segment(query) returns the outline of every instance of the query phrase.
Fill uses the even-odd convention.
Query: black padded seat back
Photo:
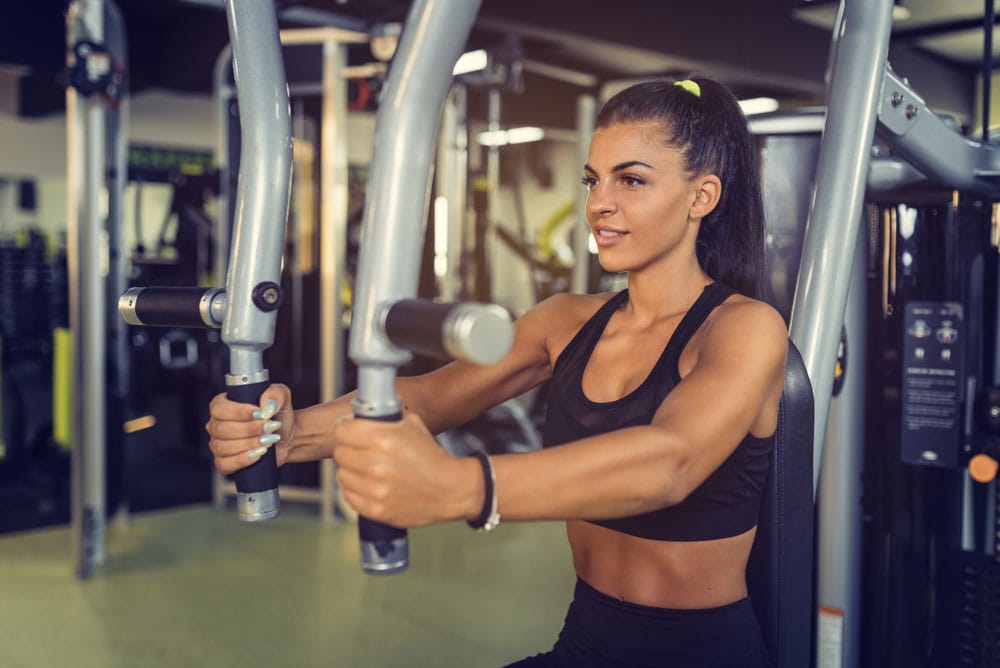
[[[778,668],[807,668],[812,661],[813,613],[813,537],[814,525],[813,464],[813,392],[802,357],[790,340],[784,389],[781,401],[771,467],[764,491],[755,541],[750,556],[747,574],[749,593],[767,646]]]

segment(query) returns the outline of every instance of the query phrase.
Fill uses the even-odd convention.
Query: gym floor
[[[563,526],[558,523],[506,524],[490,534],[478,535],[460,522],[410,531],[410,569],[401,575],[378,577],[363,575],[358,565],[356,525],[348,523],[323,524],[313,506],[286,503],[278,520],[255,524],[238,522],[234,510],[222,511],[200,504],[132,515],[125,524],[108,526],[106,564],[85,582],[73,578],[70,529],[65,525],[0,536],[0,663],[4,668],[42,668],[58,666],[81,668],[208,666],[214,668],[272,666],[494,667],[550,648],[559,632],[574,582]]]

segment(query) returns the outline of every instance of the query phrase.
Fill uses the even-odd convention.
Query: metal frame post
[[[827,428],[839,334],[844,320],[848,281],[858,230],[875,131],[893,150],[922,172],[954,188],[994,198],[1000,195],[996,175],[1000,173],[1000,150],[964,137],[938,117],[887,63],[892,3],[881,0],[843,0],[833,35],[827,117],[821,145],[817,183],[809,220],[791,320],[791,337],[803,354],[814,389],[817,444]],[[824,500],[819,531],[820,555],[826,555],[819,572],[820,602],[843,600],[844,652],[823,653],[825,619],[820,618],[818,668],[857,665],[854,628],[861,610],[856,598],[860,577],[850,562],[860,554],[860,538],[856,529],[856,471],[858,453],[840,438],[815,451],[814,482],[838,491]]]
[[[440,112],[451,81],[451,75],[481,4],[478,0],[417,0],[411,7],[378,109],[371,176],[365,207],[363,234],[349,348],[351,359],[358,365],[358,391],[354,412],[360,417],[385,420],[400,419],[401,403],[395,392],[396,368],[410,358],[408,353],[392,344],[381,329],[382,314],[392,303],[415,296],[425,227],[431,167]],[[408,543],[405,531],[372,522],[363,517],[359,519],[363,570],[370,573],[392,573],[408,566]]]
[[[485,245],[481,256],[486,259],[487,271],[482,274],[488,277],[487,285],[490,290],[486,294],[487,300],[494,300],[496,293],[495,287],[497,275],[503,265],[500,261],[500,245],[498,241],[496,229],[500,222],[500,194],[501,190],[500,177],[500,144],[494,141],[487,147],[485,168],[486,182],[485,233],[482,238]],[[502,99],[499,87],[491,87],[488,92],[488,109],[487,130],[490,136],[497,137],[501,130]],[[477,285],[477,290],[482,294],[482,287]]]
[[[67,227],[70,327],[73,334],[73,386],[78,394],[73,406],[72,427],[72,532],[75,575],[80,578],[88,578],[94,568],[105,562],[105,353],[104,328],[105,298],[102,271],[102,234],[106,211],[102,205],[105,188],[106,110],[101,98],[83,96],[74,87],[67,87]],[[104,38],[104,0],[79,0],[70,6],[67,16],[67,37],[70,54],[76,41],[84,37],[99,44]]]
[[[320,397],[322,401],[332,400],[343,392],[343,355],[344,347],[343,306],[339,291],[345,274],[349,195],[347,115],[348,111],[347,90],[343,70],[347,63],[346,45],[326,39],[322,45],[322,102],[320,180],[320,303],[321,317],[320,348]],[[335,474],[333,460],[327,459],[320,463],[321,491],[321,518],[328,523],[334,520]]]
[[[346,78],[353,76],[346,64],[347,44],[366,42],[368,34],[339,28],[281,29],[279,36],[282,47],[315,45],[321,47],[321,80],[315,84],[311,82],[293,84],[288,89],[292,99],[297,95],[321,95],[319,191],[320,211],[320,298],[320,398],[327,401],[343,392],[343,302],[339,294],[346,268],[345,247],[349,196],[347,106]],[[232,49],[228,45],[220,54],[216,62],[215,89],[219,128],[218,161],[223,175],[229,168],[228,127],[231,121],[230,106],[235,89],[228,82],[227,71],[231,67]],[[320,488],[282,485],[280,491],[283,498],[297,501],[319,503],[322,521],[331,522],[335,520],[336,486],[332,459],[320,462]],[[224,271],[228,246],[228,224],[232,199],[223,178],[218,235],[223,252],[218,271]],[[213,482],[213,500],[216,508],[222,508],[228,495],[235,493],[235,486],[216,472]],[[343,507],[344,512],[350,514],[350,508]]]
[[[111,473],[116,474],[122,486],[120,504],[109,509],[117,523],[125,523],[128,517],[127,476],[127,456],[124,432],[120,427],[124,422],[130,382],[128,331],[126,323],[118,315],[115,307],[118,296],[127,288],[126,259],[123,247],[124,209],[125,190],[128,182],[128,136],[129,98],[127,90],[120,90],[117,105],[107,111],[106,154],[109,160],[108,177],[107,253],[108,261],[105,285],[105,318],[107,353],[111,360],[107,381],[110,386],[106,416],[107,441],[112,453],[123,465],[117,472],[113,467]],[[127,37],[123,16],[113,1],[105,3],[106,17],[106,39],[110,52],[128,68]],[[123,85],[128,83],[126,76]]]
[[[280,292],[279,282],[291,173],[292,147],[290,108],[274,6],[270,0],[225,0],[226,16],[232,41],[234,74],[240,106],[241,140],[242,152],[237,190],[236,215],[226,286],[227,300],[221,335],[230,352],[230,370],[226,377],[227,393],[231,399],[255,404],[270,381],[261,354],[273,342]],[[237,473],[237,507],[242,520],[253,521],[275,517],[279,510],[275,453],[273,447],[253,465]]]
[[[843,383],[840,392],[831,402],[818,490],[818,534],[816,538],[817,665],[823,668],[858,667],[860,659],[861,604],[862,510],[861,504],[865,430],[866,380],[864,366],[867,358],[866,303],[866,245],[863,241],[865,229],[860,227],[844,320],[846,350]]]
[[[452,86],[445,105],[441,126],[435,174],[437,198],[434,209],[435,233],[435,273],[438,283],[440,300],[447,302],[457,299],[461,292],[461,257],[464,253],[468,167],[467,88],[464,84],[457,83]],[[438,239],[439,231],[445,235],[445,239]]]
[[[790,337],[801,352],[813,387],[815,400],[815,444],[822,444],[826,430],[836,358],[865,192],[892,19],[892,3],[881,0],[844,0],[845,10],[838,31],[837,46],[828,96],[828,110],[820,148],[815,191],[803,244],[803,254],[791,316]],[[823,447],[816,447],[814,454],[814,490],[818,484]]]
[[[575,261],[571,279],[571,292],[583,294],[589,291],[591,257],[589,244],[591,236],[586,214],[587,191],[581,187],[576,191],[577,209],[576,217],[578,221],[572,234]],[[591,94],[580,95],[577,101],[577,147],[578,169],[587,163],[590,142],[595,128],[596,114],[596,100]]]

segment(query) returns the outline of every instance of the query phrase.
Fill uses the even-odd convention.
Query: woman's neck
[[[660,271],[649,270],[630,272],[628,276],[629,302],[627,308],[639,318],[652,320],[686,310],[697,300],[706,285],[712,283],[713,279],[706,274],[694,260],[691,266],[679,268],[675,265]]]

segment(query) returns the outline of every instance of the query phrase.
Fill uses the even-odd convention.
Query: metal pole
[[[441,125],[435,176],[437,197],[433,211],[434,215],[435,273],[439,289],[439,298],[445,302],[453,301],[459,297],[460,265],[465,217],[468,143],[466,120],[467,91],[464,85],[455,83],[452,87],[445,105]]]
[[[452,186],[454,182],[455,159],[454,140],[456,131],[457,113],[455,106],[456,87],[452,86],[444,105],[438,139],[437,158],[434,174],[435,184],[435,196],[431,210],[433,230],[433,270],[438,297],[443,301],[450,301],[454,299],[453,276],[448,270],[448,264],[452,251],[450,230],[452,226],[451,213]]]
[[[125,253],[123,247],[124,209],[125,190],[128,180],[128,139],[129,100],[127,91],[122,90],[115,109],[107,111],[107,144],[104,154],[109,157],[108,181],[107,254],[108,258],[107,277],[105,284],[105,314],[107,351],[112,361],[108,368],[108,381],[111,386],[107,395],[109,402],[106,411],[107,447],[120,465],[110,471],[118,476],[122,489],[118,506],[107,509],[119,523],[127,521],[128,514],[127,475],[127,456],[122,428],[129,387],[129,354],[126,323],[117,313],[117,297],[127,289]],[[116,4],[108,0],[105,6],[107,22],[106,38],[111,54],[127,68],[127,37],[123,18]]]
[[[218,132],[215,159],[220,175],[219,213],[215,227],[215,285],[224,285],[228,267],[230,247],[230,229],[235,193],[230,192],[229,179],[229,131],[231,116],[230,108],[235,99],[235,89],[230,85],[229,78],[232,73],[232,46],[226,45],[217,58],[213,70],[213,85],[216,110],[216,120]]]
[[[861,593],[862,527],[862,478],[865,429],[866,382],[864,365],[867,358],[866,323],[866,287],[864,227],[858,236],[844,323],[846,335],[843,383],[839,395],[831,401],[819,486],[816,560],[817,586],[817,668],[848,668],[860,665]]]
[[[345,273],[348,213],[349,176],[348,171],[347,86],[342,72],[346,62],[346,46],[336,41],[327,40],[322,43],[322,100],[320,184],[320,296],[321,323],[320,344],[320,397],[322,401],[330,401],[343,392],[344,341],[343,312],[340,289]],[[320,463],[321,485],[321,518],[327,522],[333,522],[335,480],[333,461],[328,459]]]
[[[126,273],[126,259],[122,247],[122,241],[125,187],[128,181],[128,140],[129,100],[127,91],[122,91],[117,110],[109,121],[108,139],[106,154],[113,157],[113,168],[111,175],[109,199],[108,242],[110,248],[108,286],[108,300],[110,304],[117,304],[117,297],[127,288]],[[128,346],[126,339],[127,325],[117,314],[116,308],[108,309],[109,326],[114,332],[114,352],[117,381],[116,391],[119,397],[125,397],[129,387]],[[108,1],[105,5],[110,19],[107,41],[113,43],[112,52],[127,64],[127,43],[124,22],[120,12],[113,2]]]
[[[578,222],[574,231],[572,240],[575,260],[571,282],[571,292],[583,294],[589,292],[589,287],[591,256],[589,245],[591,236],[586,214],[587,191],[579,186],[576,191]],[[588,158],[590,141],[594,131],[596,116],[596,101],[593,95],[586,94],[579,97],[577,103],[577,133],[578,137],[577,152],[577,169],[582,169]]]
[[[401,403],[395,392],[396,368],[407,360],[410,354],[390,343],[380,327],[384,310],[397,301],[415,296],[425,227],[430,174],[440,112],[451,81],[451,73],[465,43],[480,4],[479,0],[417,0],[411,7],[378,109],[371,175],[365,207],[363,236],[350,337],[350,356],[358,366],[358,394],[354,404],[356,416],[382,420],[400,419]],[[408,544],[406,532],[369,521],[363,517],[359,519],[363,570],[370,573],[393,573],[408,566]]]
[[[227,301],[221,337],[230,350],[230,372],[226,377],[227,393],[231,399],[255,404],[270,381],[261,353],[273,342],[280,291],[279,283],[291,176],[292,146],[290,107],[274,6],[270,0],[226,0],[226,13],[232,42],[234,75],[240,107],[241,154],[232,246],[226,285]],[[235,474],[239,517],[247,522],[276,517],[280,506],[274,449],[270,448],[256,463]]]
[[[229,186],[229,140],[230,106],[233,102],[234,90],[229,83],[229,76],[232,71],[232,55],[231,48],[228,44],[217,57],[213,71],[214,100],[216,108],[217,140],[215,158],[219,171],[219,211],[214,229],[215,235],[214,285],[224,285],[228,269],[230,226],[233,199]],[[212,478],[212,493],[213,507],[220,510],[225,506],[226,498],[227,479],[215,469]]]
[[[835,364],[860,220],[891,26],[892,3],[881,0],[845,0],[843,18],[828,96],[828,111],[820,149],[815,192],[804,239],[802,261],[791,315],[790,336],[801,352],[813,386],[815,401],[815,443],[822,444],[825,435]],[[818,484],[823,447],[816,447],[814,455],[814,490]]]
[[[497,241],[496,229],[499,224],[500,196],[500,145],[496,142],[491,142],[487,149],[486,170],[486,227],[483,240],[486,247],[481,256],[488,259],[485,275],[489,292],[483,295],[488,301],[492,301],[497,293],[495,289],[502,265],[499,261],[500,245]],[[502,100],[500,90],[494,87],[488,91],[488,116],[487,129],[491,137],[498,137],[501,129]]]
[[[74,568],[77,577],[86,578],[105,561],[105,382],[104,312],[105,301],[101,262],[104,219],[105,130],[106,118],[103,102],[97,96],[86,97],[70,86],[67,90],[67,161],[68,203],[67,213],[70,325],[73,336],[73,389],[77,393],[73,411],[72,511]],[[104,19],[102,0],[81,0],[71,5],[67,17],[67,37],[70,54],[79,38],[99,43],[103,40]]]
[[[470,234],[468,210],[468,172],[469,150],[468,105],[468,88],[462,84],[454,86],[456,121],[454,143],[455,159],[453,181],[453,191],[449,204],[449,257],[447,270],[452,277],[450,282],[453,286],[454,298],[465,298],[468,294],[466,283],[468,277],[464,275],[462,268]]]

